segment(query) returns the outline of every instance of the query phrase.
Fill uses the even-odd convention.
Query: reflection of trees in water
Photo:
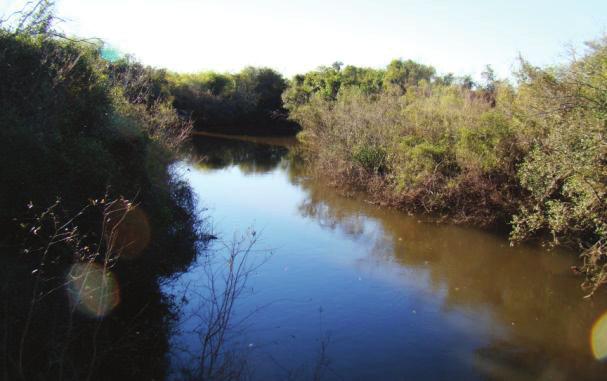
[[[190,329],[183,329],[176,333],[179,338],[190,337],[183,341],[179,356],[174,357],[172,366],[174,376],[187,380],[218,380],[225,381],[246,379],[249,372],[248,352],[242,342],[244,335],[246,318],[234,322],[233,314],[235,305],[242,295],[250,291],[246,288],[249,277],[267,260],[267,254],[252,253],[258,236],[252,228],[240,237],[235,236],[231,242],[217,242],[209,247],[209,251],[190,269],[191,273],[202,275],[190,280],[178,280],[174,285],[174,293],[183,294],[180,310],[182,321],[194,323]]]
[[[350,215],[346,214],[341,210],[329,207],[326,203],[310,198],[308,198],[301,203],[298,208],[299,212],[305,217],[314,218],[321,227],[336,230],[338,229],[349,236],[356,238],[364,234],[365,233],[364,222],[365,217],[360,215],[352,214]]]
[[[525,379],[561,376],[594,379],[604,376],[607,366],[593,360],[588,339],[593,321],[607,308],[607,300],[585,300],[579,286],[580,280],[568,271],[574,257],[565,253],[545,252],[538,247],[524,246],[511,248],[504,237],[499,237],[473,229],[422,222],[398,212],[375,207],[359,200],[343,197],[312,178],[299,175],[297,182],[309,193],[298,208],[303,216],[317,220],[321,226],[339,230],[354,238],[362,237],[372,243],[371,256],[390,260],[408,268],[418,269],[428,274],[430,288],[445,293],[443,310],[457,309],[471,316],[489,313],[495,323],[504,334],[495,333],[491,343],[477,351],[474,361],[480,370],[497,379],[510,379],[512,375]],[[377,229],[364,229],[370,223],[377,225]]]
[[[225,139],[207,136],[197,136],[193,139],[194,153],[194,159],[202,168],[217,169],[237,165],[242,172],[246,174],[266,173],[276,168],[280,164],[282,159],[288,154],[288,148],[282,146],[261,144],[245,141]]]

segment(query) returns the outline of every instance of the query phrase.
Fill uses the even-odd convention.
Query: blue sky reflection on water
[[[489,376],[513,379],[533,379],[544,374],[572,375],[584,367],[590,378],[604,367],[592,359],[585,335],[603,306],[583,303],[577,281],[568,271],[573,257],[559,253],[543,253],[532,247],[509,248],[505,238],[473,229],[422,222],[415,217],[378,208],[359,200],[342,198],[332,189],[292,169],[286,157],[257,167],[248,155],[244,163],[234,162],[215,168],[182,163],[179,171],[185,175],[212,219],[214,228],[221,239],[229,240],[234,234],[252,228],[260,233],[255,255],[270,256],[249,280],[247,293],[237,304],[235,320],[255,311],[229,345],[247,355],[256,379],[284,379],[289,371],[301,370],[302,379],[309,379],[322,341],[327,343],[327,355],[330,363],[324,379],[484,379]],[[176,284],[195,284],[204,275],[193,271],[182,276]],[[194,346],[195,340],[186,335],[173,339]],[[578,311],[577,319],[572,318],[574,309]]]

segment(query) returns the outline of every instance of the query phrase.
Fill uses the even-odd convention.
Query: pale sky
[[[271,67],[289,76],[338,61],[359,66],[383,67],[393,58],[411,59],[435,66],[440,73],[470,74],[477,77],[486,64],[491,64],[501,77],[510,75],[519,53],[536,65],[564,62],[568,46],[580,47],[584,41],[598,38],[607,32],[607,0],[580,0],[576,1],[550,0],[462,0],[458,1],[428,0],[323,1],[319,0],[232,0],[216,1],[192,0],[57,0],[57,15],[66,20],[60,26],[66,33],[84,37],[99,37],[122,52],[132,54],[144,63],[177,71],[197,71],[201,70],[236,71],[247,65]],[[22,5],[24,0],[0,0],[0,14],[6,14]]]

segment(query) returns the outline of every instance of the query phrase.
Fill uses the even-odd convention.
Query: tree
[[[466,75],[462,77],[460,77],[458,81],[461,87],[465,89],[472,90],[476,85],[471,75]]]
[[[420,64],[411,60],[404,61],[399,59],[391,61],[386,70],[386,73],[384,79],[384,87],[388,88],[395,87],[399,89],[404,93],[408,87],[417,85],[420,81],[424,80],[430,82],[436,72],[435,67]]]
[[[486,65],[484,70],[481,74],[484,84],[484,89],[487,93],[492,94],[494,94],[496,89],[496,76],[494,70],[491,66],[492,65]]]
[[[440,76],[435,79],[435,82],[437,85],[450,86],[455,82],[455,77],[453,73],[447,73],[446,75]]]

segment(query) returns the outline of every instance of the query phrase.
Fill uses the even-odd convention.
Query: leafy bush
[[[514,216],[512,238],[517,241],[542,232],[550,233],[553,244],[564,243],[574,244],[585,250],[583,254],[584,264],[581,269],[587,276],[587,286],[593,293],[598,286],[607,282],[607,254],[605,247],[607,236],[607,212],[605,200],[607,189],[607,138],[605,134],[607,121],[607,39],[589,44],[589,54],[565,67],[542,69],[523,63],[521,74],[521,91],[528,107],[519,106],[517,117],[525,131],[535,131],[536,138],[529,142],[530,150],[519,168],[518,176],[521,186],[529,192],[519,212]]]
[[[380,173],[385,171],[386,163],[386,154],[385,150],[381,147],[367,146],[362,146],[356,148],[353,154],[353,160],[367,170],[374,173]]]

